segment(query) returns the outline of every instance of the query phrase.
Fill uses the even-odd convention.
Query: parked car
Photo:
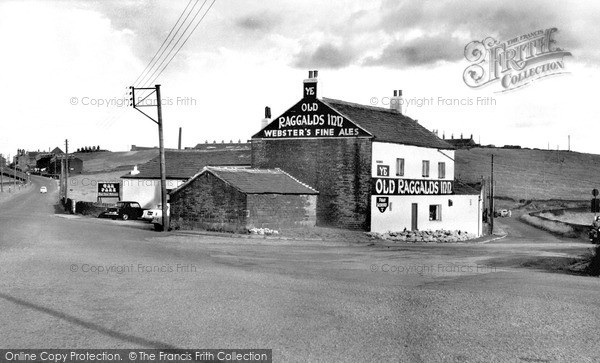
[[[163,205],[159,204],[154,208],[146,210],[144,210],[144,212],[141,218],[141,219],[145,220],[149,222],[152,222],[153,218],[157,216],[159,217],[162,216],[162,206]],[[167,208],[169,208],[169,204],[167,204]]]
[[[40,189],[40,193],[47,193],[47,188],[46,186],[42,186]]]
[[[119,218],[124,220],[141,218],[144,212],[139,203],[132,201],[121,201],[116,203],[115,207],[109,207],[97,217],[102,218],[112,218],[113,220]]]
[[[495,211],[495,217],[509,217],[511,213],[509,210],[505,209],[500,209]]]
[[[154,229],[158,231],[162,231],[163,230],[162,221],[162,208],[156,215],[155,213],[151,221],[151,223],[154,225]],[[170,216],[170,205],[171,204],[167,203],[167,216]]]

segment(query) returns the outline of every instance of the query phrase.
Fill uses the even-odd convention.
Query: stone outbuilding
[[[253,228],[264,228],[277,229],[289,227],[314,226],[316,222],[317,191],[280,169],[262,169],[226,167],[207,167],[170,193],[171,227],[175,229],[199,229],[235,232],[244,232]]]

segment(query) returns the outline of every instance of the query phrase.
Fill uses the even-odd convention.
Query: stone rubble
[[[455,230],[451,231],[447,230],[440,230],[432,231],[428,230],[422,231],[411,231],[405,230],[400,232],[392,232],[390,231],[385,233],[367,232],[370,237],[376,239],[380,239],[398,242],[425,242],[448,243],[467,241],[468,240],[478,238],[473,234],[471,234],[464,231]]]
[[[276,230],[275,230],[267,228],[253,228],[249,229],[249,231],[250,234],[264,235],[277,235],[280,233]]]

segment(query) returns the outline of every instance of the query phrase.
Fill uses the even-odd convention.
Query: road
[[[494,362],[600,362],[600,279],[525,267],[524,262],[540,258],[563,258],[584,253],[589,246],[581,241],[553,237],[514,220],[504,221],[510,237],[484,244],[416,245],[371,245],[354,241],[328,242],[233,238],[153,232],[148,224],[66,216],[55,213],[56,183],[42,178],[33,178],[33,189],[0,205],[0,348],[272,348],[275,362],[311,361]],[[38,193],[41,184],[49,187],[49,194]]]

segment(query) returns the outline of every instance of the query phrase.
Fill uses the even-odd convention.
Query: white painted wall
[[[411,230],[412,203],[418,203],[418,230],[460,230],[481,236],[482,232],[481,211],[482,206],[479,195],[416,195],[414,196],[388,196],[390,205],[382,214],[376,205],[376,196],[371,196],[371,231],[383,233],[389,231]],[[429,221],[429,208],[430,204],[441,204],[441,221]],[[448,205],[448,200],[452,200],[452,206]]]
[[[160,179],[136,179],[122,178],[122,194],[121,196],[122,200],[139,202],[142,208],[152,208],[161,203],[161,187]],[[185,182],[185,180],[179,180],[167,179],[167,190],[169,191],[179,186]]]
[[[439,180],[438,175],[438,162],[445,162],[446,174],[442,180],[454,180],[454,150],[440,150],[433,148],[429,148],[406,145],[378,142],[372,142],[372,176],[377,178],[377,165],[388,165],[390,168],[390,177],[395,178],[418,179],[432,179]],[[396,176],[396,158],[405,158],[404,176],[400,177]],[[430,160],[430,173],[428,178],[423,178],[422,173],[422,160]]]

